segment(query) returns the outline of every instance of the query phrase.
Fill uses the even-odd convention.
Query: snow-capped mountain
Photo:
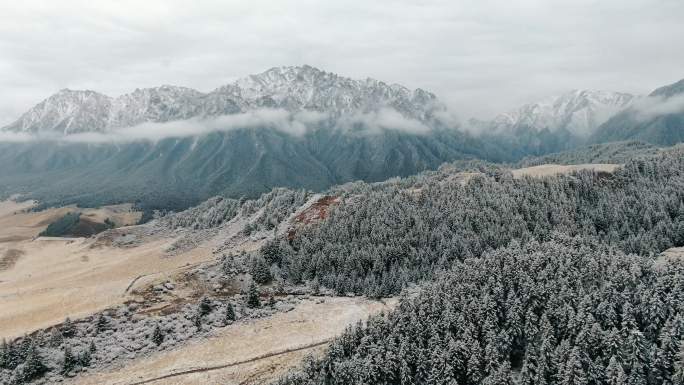
[[[144,89],[137,89],[131,93],[112,99],[111,108],[108,114],[108,129],[128,127],[147,122],[163,122],[188,119],[197,115],[201,108],[201,100],[203,93],[189,88],[164,85],[160,87]]]
[[[630,105],[634,98],[632,94],[608,91],[582,90],[574,90],[560,96],[552,97],[537,103],[527,104],[509,113],[500,114],[489,125],[496,131],[502,131],[524,127],[538,130],[547,129],[553,131],[564,129],[573,134],[582,137],[587,137],[599,126],[615,114]]]
[[[230,95],[237,95],[248,104],[244,108],[253,108],[262,105],[269,105],[290,110],[313,110],[340,114],[372,111],[384,107],[391,107],[408,117],[421,120],[427,119],[429,113],[432,109],[441,107],[433,94],[420,89],[412,90],[397,84],[389,85],[375,79],[355,80],[319,70],[310,66],[273,68],[259,75],[253,75],[239,80],[230,86],[221,88],[216,92],[226,92]]]
[[[425,121],[434,118],[434,112],[445,109],[433,94],[420,89],[410,90],[400,85],[386,83],[373,79],[355,80],[306,66],[277,67],[256,75],[250,75],[206,94],[189,88],[170,86],[142,89],[114,98],[91,91],[62,90],[35,106],[13,123],[2,129],[19,132],[40,133],[45,132],[67,134],[85,132],[101,132],[148,122],[164,122],[194,118],[202,118],[244,112],[260,108],[279,108],[294,111],[311,110],[325,113],[334,118],[346,114],[362,113],[387,108],[393,108],[407,118]]]
[[[87,131],[100,132],[105,130],[108,126],[109,113],[112,106],[112,99],[105,95],[90,90],[78,91],[63,89],[40,103],[21,116],[19,120],[2,129],[20,132],[45,132],[69,134]]]
[[[663,146],[671,146],[684,141],[684,78],[672,84],[658,88],[631,106],[612,117],[598,128],[589,139],[589,143],[599,143],[615,141],[637,140]]]

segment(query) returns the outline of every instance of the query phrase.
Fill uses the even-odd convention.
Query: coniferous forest
[[[544,243],[532,241],[522,245],[515,240],[509,247],[487,252],[480,258],[470,258],[455,263],[452,269],[426,288],[415,298],[403,300],[395,312],[368,320],[367,325],[352,327],[334,342],[322,360],[308,360],[302,371],[282,379],[279,384],[440,384],[451,385],[556,384],[571,385],[604,384],[682,384],[684,379],[680,344],[684,335],[684,264],[671,262],[655,263],[652,258],[629,254],[586,238],[554,235]]]
[[[555,231],[572,236],[582,235],[630,253],[649,255],[684,243],[684,158],[680,149],[656,157],[629,161],[613,174],[588,171],[548,178],[514,178],[510,172],[487,163],[472,163],[461,165],[477,172],[466,180],[457,177],[453,170],[424,174],[415,178],[373,185],[361,183],[338,188],[345,202],[333,209],[329,218],[318,225],[308,227],[290,239],[282,239],[261,250],[267,260],[278,265],[286,278],[294,282],[316,279],[323,285],[343,294],[352,293],[381,297],[397,294],[408,284],[432,277],[434,272],[447,269],[456,261],[480,256],[488,250],[500,248],[515,240],[524,243],[534,240],[545,242]]]
[[[464,182],[436,172],[419,178],[371,186],[362,184],[346,187],[346,198],[355,204],[339,206],[325,222],[268,248],[266,254],[280,256],[277,261],[291,280],[316,280],[340,293],[354,293],[380,297],[397,294],[414,282],[428,282],[417,296],[404,296],[396,310],[349,328],[320,359],[309,359],[303,367],[280,380],[279,384],[490,384],[639,385],[684,383],[684,263],[657,256],[662,250],[684,244],[684,160],[681,150],[672,150],[650,158],[631,160],[613,174],[583,172],[550,178],[517,178],[492,166],[471,164],[483,174]]]

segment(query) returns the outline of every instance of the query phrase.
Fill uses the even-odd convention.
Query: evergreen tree
[[[98,334],[103,331],[107,329],[109,323],[106,317],[105,317],[103,313],[99,313],[96,320],[95,324],[95,328],[96,334]]]
[[[225,319],[226,323],[231,322],[236,320],[236,315],[232,303],[228,302],[226,306],[225,317]]]
[[[581,355],[579,347],[574,347],[570,354],[564,370],[561,375],[562,375],[561,385],[587,385],[589,382],[585,371],[582,364]]]
[[[269,283],[272,279],[272,277],[269,266],[265,259],[262,257],[254,257],[251,262],[250,273],[254,281],[260,284],[265,284]]]
[[[500,366],[496,367],[490,375],[484,379],[482,385],[514,385],[511,376],[510,363],[505,360]]]
[[[223,255],[222,259],[221,270],[224,275],[228,277],[233,276],[236,272],[235,260],[235,256],[231,254],[227,256]]]
[[[34,343],[31,343],[30,347],[27,353],[21,372],[19,376],[23,382],[28,383],[41,376],[48,371],[48,367],[44,363],[44,359],[39,353],[37,348]]]
[[[198,308],[198,314],[200,314],[200,316],[204,316],[210,313],[213,309],[211,302],[207,297],[203,297],[199,303]]]
[[[73,354],[70,347],[65,344],[63,352],[63,359],[62,363],[61,374],[66,375],[70,373],[76,366],[78,362],[76,358]]]
[[[316,296],[320,294],[320,284],[318,280],[319,279],[313,279],[310,285],[312,293],[312,294]]]
[[[10,362],[9,353],[9,347],[6,340],[3,337],[2,343],[0,346],[0,368],[9,368],[9,360]]]
[[[63,337],[62,333],[58,328],[54,327],[51,330],[50,338],[49,339],[49,343],[51,347],[56,348],[60,346],[63,342]]]
[[[673,376],[673,384],[684,384],[684,345],[682,345],[679,355],[674,365],[675,369],[675,372]]]
[[[78,356],[78,364],[82,367],[89,367],[92,361],[92,354],[89,348],[85,348]]]
[[[61,333],[64,338],[71,338],[75,336],[76,332],[75,326],[72,323],[69,317],[67,317],[62,325],[60,329]]]
[[[605,372],[605,385],[627,385],[627,380],[626,375],[621,365],[615,356],[612,356],[609,361],[608,365]]]
[[[247,306],[251,308],[258,308],[261,306],[261,302],[259,297],[260,295],[257,287],[254,281],[253,283],[253,280],[250,284],[248,291],[247,298]]]
[[[159,325],[160,324],[156,324],[151,337],[152,341],[157,345],[161,345],[161,344],[164,340],[164,334],[161,329]]]
[[[200,331],[202,328],[202,316],[200,312],[195,312],[192,318],[193,323],[197,330]]]
[[[3,338],[3,343],[0,349],[0,368],[3,368],[11,370],[15,369],[21,362],[22,359],[20,351],[17,347],[15,342],[11,341],[8,344]]]

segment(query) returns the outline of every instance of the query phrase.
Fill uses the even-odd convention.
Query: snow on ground
[[[278,313],[270,317],[240,322],[221,330],[205,339],[196,340],[173,350],[160,352],[108,371],[81,376],[68,383],[83,385],[152,383],[157,384],[258,384],[265,383],[284,373],[293,366],[297,365],[305,355],[322,351],[329,340],[343,332],[345,327],[359,320],[365,320],[370,315],[389,310],[397,303],[393,298],[382,302],[359,298],[338,297],[321,299],[315,298],[304,300],[290,312]]]

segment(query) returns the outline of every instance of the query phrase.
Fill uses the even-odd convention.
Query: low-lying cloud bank
[[[432,129],[420,121],[406,118],[397,111],[393,109],[379,109],[381,110],[360,114],[356,114],[342,117],[336,124],[336,128],[349,129],[355,127],[361,127],[366,131],[370,133],[377,133],[383,130],[394,130],[414,134],[428,134]]]
[[[246,129],[263,127],[274,128],[292,135],[301,135],[305,133],[308,125],[319,123],[327,118],[324,114],[309,112],[290,113],[284,110],[264,109],[244,113],[201,119],[193,119],[160,123],[150,122],[130,127],[118,129],[103,133],[83,133],[73,134],[61,137],[60,140],[71,142],[102,143],[113,142],[126,142],[146,140],[151,141],[157,141],[168,138],[178,138],[200,136],[215,132],[224,132],[239,129]]]
[[[371,112],[344,116],[333,119],[327,114],[314,111],[291,112],[281,109],[262,109],[236,114],[161,123],[150,122],[104,132],[77,133],[65,135],[58,133],[43,133],[35,134],[0,131],[0,142],[56,141],[74,143],[119,143],[141,141],[157,141],[169,138],[179,138],[201,136],[215,132],[225,132],[239,129],[262,128],[272,128],[290,135],[302,136],[309,130],[325,125],[340,129],[359,131],[359,126],[362,132],[372,134],[387,130],[394,130],[414,134],[427,134],[432,129],[422,122],[404,117],[396,110],[387,108]]]
[[[652,96],[640,99],[634,102],[633,107],[636,110],[638,118],[642,120],[648,120],[658,116],[671,114],[684,113],[684,95],[677,95],[669,98],[665,98],[657,96]]]
[[[0,142],[11,143],[18,143],[31,141],[36,139],[36,137],[32,135],[25,133],[19,133],[7,131],[0,131]]]

